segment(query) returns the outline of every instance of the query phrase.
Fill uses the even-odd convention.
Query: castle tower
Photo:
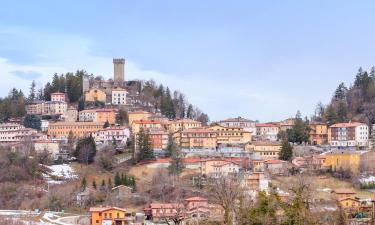
[[[125,77],[125,73],[124,69],[125,63],[125,59],[121,58],[115,58],[113,59],[114,69],[114,82],[116,86],[122,87],[124,85]]]
[[[89,77],[85,75],[84,74],[82,81],[82,89],[83,93],[84,93],[90,89]]]

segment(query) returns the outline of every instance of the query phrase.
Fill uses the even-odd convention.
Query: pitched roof
[[[337,194],[356,194],[356,193],[353,189],[345,188],[341,188],[339,189],[335,189],[331,192],[333,192]]]
[[[357,122],[349,122],[347,123],[337,123],[330,126],[330,127],[335,128],[351,127],[356,127],[361,125],[365,125],[365,124]]]
[[[280,124],[276,123],[270,122],[272,123],[258,123],[257,122],[256,127],[278,127],[279,125]]]
[[[125,212],[127,211],[123,208],[115,207],[106,206],[108,207],[91,207],[89,211],[92,212],[101,212],[113,209]]]
[[[236,117],[238,118],[230,118],[223,120],[219,121],[220,123],[223,122],[255,122],[255,121],[247,119],[240,117]]]
[[[197,197],[194,197],[186,198],[185,201],[208,201],[208,199],[196,196]]]

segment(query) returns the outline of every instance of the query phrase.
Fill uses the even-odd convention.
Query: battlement
[[[114,64],[125,64],[125,59],[123,58],[114,58],[113,61]]]

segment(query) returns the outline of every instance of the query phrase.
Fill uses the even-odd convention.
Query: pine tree
[[[285,140],[282,141],[282,145],[279,155],[279,159],[282,160],[288,161],[292,158],[293,154],[293,148],[289,142],[289,141],[285,139]]]
[[[169,168],[169,173],[178,177],[179,174],[182,173],[183,169],[184,169],[183,158],[179,149],[175,148],[173,148],[171,154],[171,160]]]
[[[151,144],[148,132],[144,131],[144,130],[145,129],[141,128],[137,136],[138,160],[138,161],[147,160],[151,160],[155,158],[153,151],[151,147]]]
[[[345,100],[346,98],[347,92],[348,90],[343,82],[337,87],[337,88],[335,92],[334,97],[337,100]]]
[[[104,179],[102,179],[100,190],[103,191],[105,191],[106,187],[106,184]]]
[[[92,183],[92,187],[95,189],[97,189],[97,187],[95,179],[94,179]]]
[[[193,113],[194,115],[193,111],[193,107],[192,104],[189,104],[186,115],[187,118],[192,119],[193,119]]]
[[[84,176],[81,182],[81,190],[84,191],[86,189],[87,183],[86,179]]]
[[[111,191],[113,187],[111,178],[108,179],[108,184],[107,188],[110,192]]]
[[[326,112],[325,118],[326,116],[326,120],[329,126],[338,122],[338,117],[336,112],[332,105],[329,105],[327,108],[325,114]]]
[[[30,92],[28,97],[28,101],[32,102],[36,100],[36,85],[34,80],[33,80],[30,87]]]
[[[115,186],[117,186],[121,185],[121,178],[118,172],[116,172],[115,177]]]
[[[107,128],[110,127],[110,124],[108,120],[107,120],[103,126],[103,128]]]
[[[172,151],[173,153],[177,148],[177,146],[175,142],[172,134],[168,134],[168,141],[166,149],[166,156],[168,156],[168,157],[172,155]]]

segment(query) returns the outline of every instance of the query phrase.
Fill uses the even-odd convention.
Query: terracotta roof
[[[185,163],[199,163],[201,160],[201,158],[195,157],[192,157],[188,158],[184,158],[183,161]]]
[[[224,120],[218,121],[221,122],[256,122],[254,121],[240,117],[236,117],[238,118],[229,118]]]
[[[161,121],[157,120],[136,120],[134,121],[133,122],[133,123],[140,124],[161,124]]]
[[[208,201],[208,199],[200,197],[192,197],[185,199],[185,201]]]
[[[357,122],[351,122],[347,123],[337,123],[330,126],[331,127],[335,127],[333,128],[338,127],[356,127],[361,125],[365,125],[365,124]]]
[[[272,141],[254,141],[249,144],[251,144],[257,146],[281,146],[281,143],[280,142]]]
[[[277,127],[280,125],[277,123],[258,123],[257,122],[256,127]]]
[[[128,114],[152,114],[150,112],[144,111],[135,111],[131,112],[128,112]]]
[[[182,133],[215,133],[215,131],[205,128],[189,128],[191,129],[183,130]]]
[[[53,92],[55,93],[51,93],[51,95],[65,95],[65,93],[59,92]]]
[[[278,164],[286,162],[285,161],[277,159],[271,159],[267,160],[263,163],[268,164]]]
[[[123,208],[115,207],[91,207],[89,211],[92,212],[101,212],[113,209],[118,210],[125,212],[127,211]]]
[[[171,203],[151,203],[150,206],[151,209],[168,209],[183,208],[184,206],[183,204]]]

